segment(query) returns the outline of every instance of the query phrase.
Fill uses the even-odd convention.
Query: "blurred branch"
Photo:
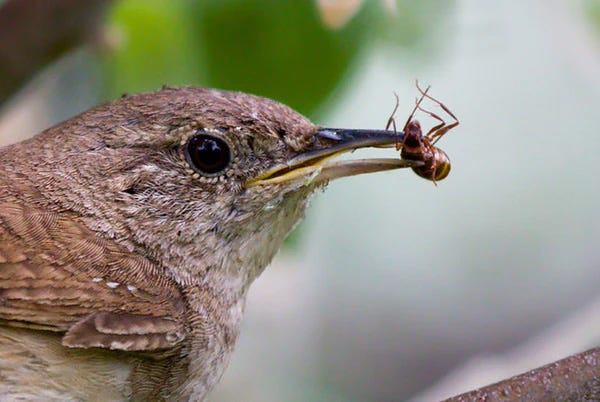
[[[513,377],[506,380],[447,399],[443,402],[507,401],[600,401],[600,348],[596,348],[564,359]]]
[[[12,95],[17,91],[36,73],[48,63],[73,48],[85,42],[98,33],[105,11],[111,0],[88,0],[84,1],[76,0],[5,0],[0,7],[0,106]]]

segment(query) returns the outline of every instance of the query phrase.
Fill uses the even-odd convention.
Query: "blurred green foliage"
[[[208,0],[204,1],[127,0],[116,3],[109,18],[122,37],[118,48],[106,58],[106,97],[114,97],[121,93],[153,89],[162,84],[192,84],[239,90],[270,97],[288,104],[308,115],[327,97],[350,68],[359,51],[365,42],[367,11],[362,11],[346,26],[338,31],[328,29],[321,24],[314,1],[286,1]]]
[[[340,31],[333,31],[323,26],[312,1],[289,1],[267,0],[257,1],[235,0],[196,2],[194,6],[196,38],[204,43],[202,47],[210,85],[228,89],[236,89],[277,99],[304,113],[310,113],[333,89],[350,66],[363,42],[365,33],[364,14],[360,15]]]
[[[587,12],[592,22],[596,29],[597,33],[600,33],[600,0],[586,0],[584,5]]]
[[[117,1],[109,17],[117,43],[105,59],[105,92],[103,96],[107,98],[114,98],[125,92],[134,92],[155,89],[163,84],[178,85],[200,83],[205,80],[197,49],[198,45],[193,39],[193,20],[189,14],[188,8],[183,1],[137,0]]]
[[[342,29],[334,30],[326,27],[321,20],[314,0],[283,1],[273,0],[122,0],[115,3],[108,19],[117,38],[116,45],[104,59],[105,84],[103,98],[113,98],[125,92],[152,90],[164,84],[175,85],[200,85],[248,92],[276,99],[313,118],[327,100],[337,95],[336,89],[347,83],[361,56],[379,40],[405,48],[416,47],[424,38],[426,43],[436,43],[427,38],[439,31],[443,18],[437,18],[452,5],[440,5],[435,1],[423,1],[417,5],[404,0],[399,0],[397,13],[390,12],[378,1],[365,2],[354,17]],[[391,51],[394,61],[403,60],[393,57],[399,52]]]

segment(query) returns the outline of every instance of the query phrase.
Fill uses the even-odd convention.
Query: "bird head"
[[[161,262],[178,282],[185,283],[203,278],[208,281],[210,271],[229,277],[233,288],[244,289],[265,267],[279,248],[285,236],[302,217],[311,194],[331,180],[352,175],[415,165],[399,158],[332,161],[333,156],[359,148],[392,146],[402,139],[402,133],[382,130],[333,129],[318,126],[290,108],[272,100],[242,93],[195,87],[165,88],[158,91],[127,96],[96,107],[47,131],[24,144],[38,160],[36,174],[43,176],[37,181],[52,187],[56,203],[76,211],[89,227],[137,252]]]

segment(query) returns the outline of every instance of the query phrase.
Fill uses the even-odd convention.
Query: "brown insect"
[[[455,115],[442,103],[428,94],[430,86],[422,90],[417,81],[416,85],[421,95],[417,100],[414,108],[406,121],[403,130],[404,135],[402,141],[397,143],[396,149],[401,151],[401,159],[423,161],[424,165],[412,168],[415,173],[421,177],[434,182],[444,179],[449,174],[451,167],[450,161],[446,153],[435,145],[438,140],[450,130],[460,124]],[[441,122],[430,129],[427,134],[423,135],[420,123],[413,118],[417,110],[421,111]],[[450,116],[454,119],[454,122],[448,124],[438,115],[421,107],[421,103],[426,97],[439,106]],[[396,125],[394,116],[398,108],[398,98],[396,95],[396,104],[391,116],[386,126],[386,131],[391,125],[396,132]]]

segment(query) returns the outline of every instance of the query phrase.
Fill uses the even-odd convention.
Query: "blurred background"
[[[244,325],[229,369],[209,400],[215,401],[350,401],[435,400],[493,382],[600,344],[600,187],[597,173],[600,151],[600,0],[455,1],[265,0],[114,0],[66,1],[3,0],[0,9],[0,145],[15,142],[103,101],[124,93],[157,89],[162,85],[191,84],[246,91],[283,101],[323,126],[383,129],[394,105],[394,91],[401,98],[397,120],[402,126],[416,97],[415,80],[432,85],[431,94],[444,102],[462,122],[438,143],[452,158],[452,173],[436,186],[405,170],[336,181],[315,197],[305,221],[289,238],[284,249],[251,289]],[[391,150],[372,150],[363,154],[389,157]],[[425,116],[418,116],[426,128],[435,123]]]

